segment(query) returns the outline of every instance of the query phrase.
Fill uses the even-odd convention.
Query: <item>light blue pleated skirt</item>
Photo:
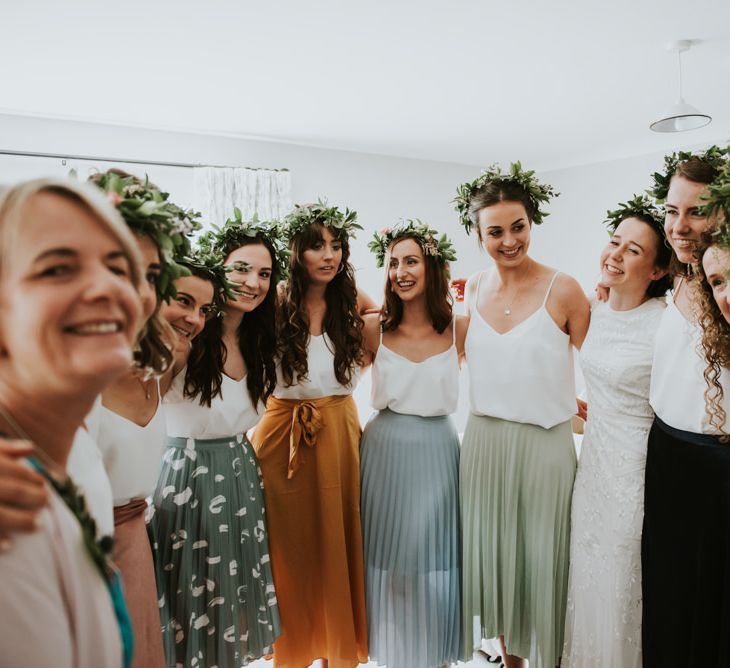
[[[473,625],[478,625],[483,639],[504,635],[508,653],[529,659],[529,668],[555,668],[562,652],[568,578],[571,498],[576,466],[576,456],[569,421],[547,429],[538,426],[471,414],[462,441],[460,490],[463,539],[463,586],[465,643],[471,641]]]
[[[371,417],[364,431],[361,448],[361,507],[365,557],[367,619],[370,659],[390,668],[436,668],[463,658],[462,646],[459,508],[459,439],[449,416],[420,417],[383,410]]]

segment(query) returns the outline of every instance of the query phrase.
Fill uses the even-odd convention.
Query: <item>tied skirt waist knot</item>
[[[311,399],[282,399],[271,397],[252,438],[262,472],[272,567],[275,577],[283,633],[274,644],[275,668],[301,668],[320,658],[328,659],[330,668],[351,668],[368,660],[363,553],[360,516],[360,424],[354,401],[349,394]]]

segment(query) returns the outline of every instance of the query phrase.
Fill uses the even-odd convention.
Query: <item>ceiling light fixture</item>
[[[652,131],[665,133],[670,132],[678,132],[696,129],[711,123],[712,117],[703,113],[691,105],[685,103],[682,93],[682,71],[681,54],[691,48],[692,44],[691,40],[681,40],[670,43],[667,47],[668,51],[677,53],[678,63],[679,97],[678,102],[666,109],[660,119],[654,122],[649,126]]]

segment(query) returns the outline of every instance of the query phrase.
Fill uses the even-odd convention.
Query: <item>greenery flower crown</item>
[[[533,205],[535,211],[533,221],[537,225],[541,224],[548,213],[540,209],[540,205],[549,202],[552,197],[560,196],[550,185],[541,183],[536,179],[534,170],[523,170],[521,163],[518,161],[510,164],[510,170],[506,173],[502,172],[500,167],[496,162],[483,171],[480,176],[473,181],[461,184],[457,189],[457,195],[453,201],[456,210],[459,214],[461,223],[468,234],[472,231],[473,224],[469,216],[470,203],[475,194],[486,185],[492,183],[515,183],[522,187]]]
[[[161,262],[161,272],[156,286],[159,297],[167,301],[176,294],[174,283],[176,279],[189,274],[188,270],[176,261],[180,258],[187,255],[191,252],[190,234],[202,227],[198,219],[200,214],[191,210],[185,210],[167,200],[170,194],[161,191],[149,182],[148,176],[142,183],[134,176],[122,176],[111,171],[93,175],[90,180],[107,194],[108,199],[115,205],[129,227],[134,231],[152,238],[159,250]]]
[[[301,205],[297,204],[292,212],[285,217],[280,226],[281,235],[289,242],[311,225],[320,224],[328,228],[337,240],[343,240],[354,237],[356,229],[363,230],[362,226],[357,223],[357,212],[347,209],[343,212],[336,207],[328,207],[327,202],[320,199],[315,203]]]
[[[223,255],[211,251],[203,247],[199,247],[188,256],[178,259],[182,266],[186,268],[188,275],[200,274],[204,279],[210,281],[214,289],[212,305],[212,315],[220,318],[223,314],[223,308],[229,299],[236,300],[235,284],[228,280],[227,275],[229,268],[225,266]]]
[[[620,223],[627,218],[639,216],[647,216],[663,229],[664,221],[663,211],[646,195],[641,195],[636,195],[625,203],[620,203],[617,209],[613,210],[608,210],[604,222],[609,229],[609,233],[613,234]]]
[[[702,198],[705,203],[703,207],[706,214],[711,217],[717,217],[719,224],[715,235],[721,245],[726,246],[730,246],[730,161],[726,161],[720,169],[717,177],[712,183],[708,185]]]
[[[730,147],[721,148],[715,145],[704,151],[697,152],[681,151],[672,153],[664,158],[664,172],[655,172],[652,176],[653,186],[646,192],[656,199],[657,203],[663,204],[667,197],[672,177],[675,173],[679,164],[687,161],[692,158],[697,158],[718,170],[722,168],[730,157]]]
[[[289,251],[281,236],[280,223],[273,221],[259,221],[258,216],[254,215],[250,221],[244,221],[240,209],[235,206],[233,218],[229,218],[222,227],[212,225],[212,230],[205,233],[198,240],[198,246],[206,252],[221,255],[227,254],[228,250],[236,248],[257,237],[263,237],[269,242],[275,253],[274,261],[277,266],[276,275],[272,278],[276,282],[286,278],[288,266]]]
[[[418,219],[404,219],[392,228],[385,228],[374,233],[372,239],[368,245],[369,250],[375,254],[377,267],[383,267],[387,251],[396,240],[407,237],[415,239],[422,249],[425,256],[435,257],[442,265],[457,259],[453,244],[445,233],[438,238],[438,232]]]

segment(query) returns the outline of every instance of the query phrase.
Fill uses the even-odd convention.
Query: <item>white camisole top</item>
[[[427,417],[448,415],[456,411],[458,402],[459,380],[459,369],[458,356],[455,343],[455,318],[452,322],[452,346],[445,351],[431,356],[420,362],[414,362],[384,346],[382,328],[380,336],[380,344],[372,368],[371,404],[377,410],[389,409],[397,413]]]
[[[281,399],[292,399],[297,400],[318,398],[337,395],[347,395],[353,392],[359,379],[359,367],[355,368],[352,375],[352,380],[349,386],[344,386],[340,384],[335,375],[334,368],[334,347],[326,333],[319,335],[310,335],[308,347],[308,379],[300,381],[295,377],[293,386],[286,387],[279,366],[277,366],[277,386],[274,392],[274,396]]]
[[[141,426],[102,405],[96,439],[111,483],[115,506],[121,506],[134,499],[143,499],[153,494],[156,485],[166,440],[166,426],[164,412],[159,401],[156,412],[147,425]]]
[[[247,389],[245,376],[237,381],[224,374],[222,379],[221,394],[213,398],[210,407],[202,406],[197,399],[191,399],[183,395],[186,368],[182,369],[175,377],[163,401],[168,436],[201,439],[210,439],[225,438],[240,434],[244,434],[257,424],[263,414],[264,407],[262,403],[254,407]]]
[[[650,403],[657,416],[668,425],[677,429],[699,434],[719,434],[718,430],[711,426],[706,412],[704,396],[707,385],[703,375],[706,364],[701,349],[701,328],[684,317],[670,298],[662,315],[655,339],[650,391]],[[726,412],[730,417],[730,374],[724,369],[721,374],[720,381],[725,391],[722,404]]]
[[[545,307],[555,279],[560,272],[556,272],[551,281],[541,306],[524,320],[502,335],[497,332],[481,317],[477,308],[480,283],[483,273],[479,276],[476,296],[465,343],[465,350],[470,382],[470,409],[475,415],[488,416],[516,422],[534,424],[547,429],[570,419],[577,411],[576,403],[573,354],[570,337],[557,326]]]

